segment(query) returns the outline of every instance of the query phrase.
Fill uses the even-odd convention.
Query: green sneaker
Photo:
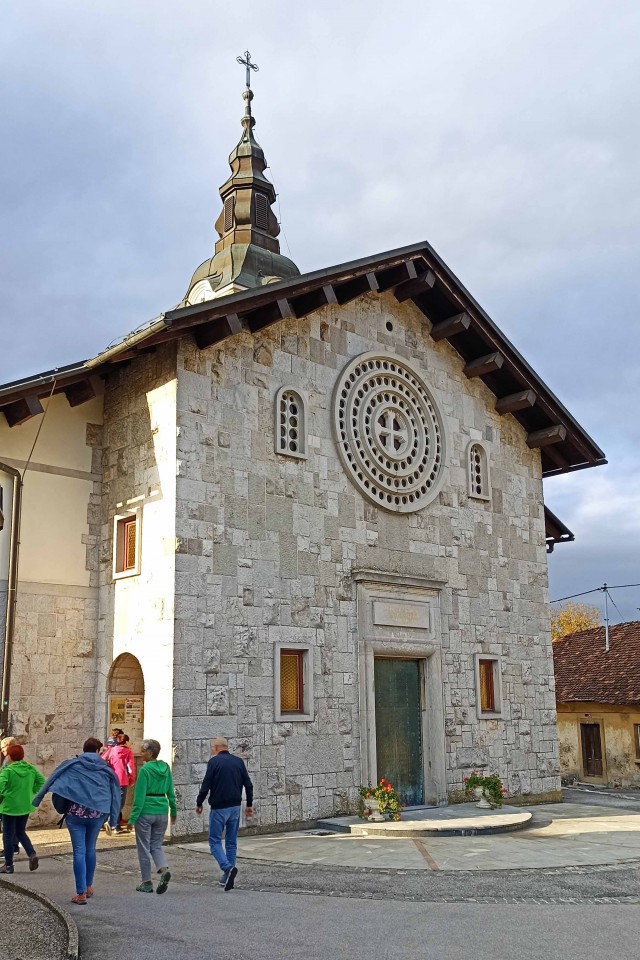
[[[157,887],[156,892],[158,894],[163,894],[167,890],[168,884],[171,878],[171,872],[166,868],[161,871],[160,876],[160,880]]]
[[[154,891],[153,885],[151,881],[146,881],[137,886],[136,888],[136,892],[153,893]]]

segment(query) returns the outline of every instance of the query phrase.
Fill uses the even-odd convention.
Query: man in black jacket
[[[196,812],[201,815],[205,798],[209,795],[210,812],[209,821],[209,844],[211,853],[218,863],[222,871],[222,875],[219,881],[226,891],[233,889],[238,870],[236,866],[237,838],[240,821],[242,794],[243,786],[246,794],[246,816],[251,817],[253,813],[253,786],[244,763],[240,758],[229,754],[227,739],[217,738],[212,741],[212,757],[208,762],[206,772],[196,802]],[[225,843],[223,849],[222,838],[223,830],[225,835]]]

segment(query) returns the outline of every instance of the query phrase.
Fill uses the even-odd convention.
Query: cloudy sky
[[[254,78],[256,130],[280,196],[283,250],[305,271],[427,239],[606,452],[611,465],[546,482],[546,502],[576,533],[577,543],[557,548],[550,562],[552,599],[600,585],[640,583],[640,305],[639,300],[640,6],[636,0],[397,0],[388,6],[360,0],[326,0],[321,4],[245,0],[240,4],[210,0],[3,0],[0,30],[0,252],[1,382],[87,357],[179,301],[194,268],[212,251],[219,185],[228,177],[226,158],[239,137],[244,75],[234,58],[248,47],[261,70]],[[640,618],[640,588],[613,593],[623,619]]]

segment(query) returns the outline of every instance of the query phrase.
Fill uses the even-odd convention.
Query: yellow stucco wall
[[[609,705],[585,702],[570,704],[557,704],[557,717],[560,751],[561,774],[565,778],[574,778],[584,782],[605,783],[613,786],[630,787],[640,787],[640,758],[636,757],[634,725],[640,724],[640,707],[636,705],[629,706]],[[603,761],[603,777],[586,776],[582,757],[580,722],[600,724]]]
[[[91,472],[93,450],[87,443],[87,424],[102,424],[102,397],[96,398],[75,408],[70,407],[64,395],[57,395],[42,403],[47,412],[24,481],[23,491],[19,575],[20,582],[89,586],[86,556],[86,538],[88,531],[87,511],[94,478]],[[38,416],[10,429],[4,418],[0,416],[0,460],[23,471],[43,417]],[[13,485],[6,474],[1,480],[5,489],[5,528],[0,534],[0,580],[5,579],[8,553],[10,507]]]

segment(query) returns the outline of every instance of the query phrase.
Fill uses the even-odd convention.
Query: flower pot
[[[370,798],[365,798],[364,803],[365,809],[369,811],[368,821],[373,822],[382,822],[386,819],[380,810],[379,803],[376,799]]]
[[[491,809],[491,804],[487,800],[485,796],[483,787],[474,787],[473,792],[474,796],[479,802],[476,803],[476,807],[482,809]]]

